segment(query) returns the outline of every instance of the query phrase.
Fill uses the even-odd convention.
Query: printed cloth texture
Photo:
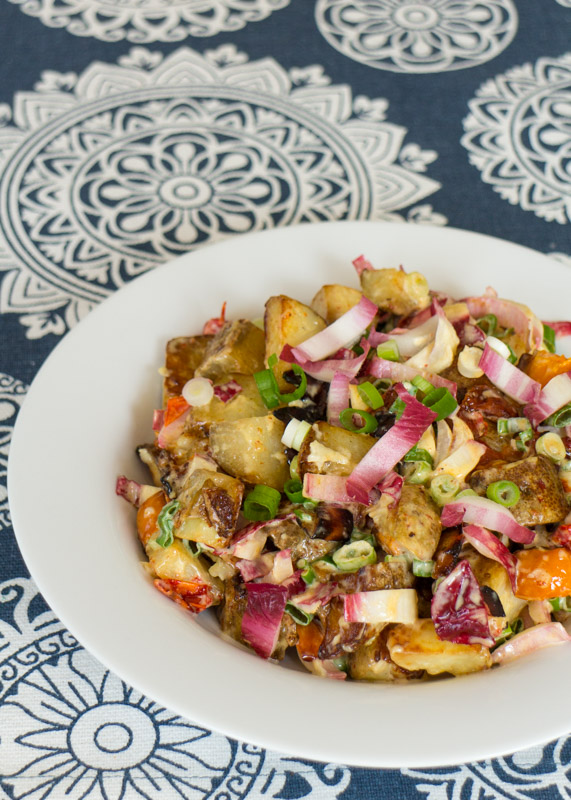
[[[229,739],[182,718],[132,689],[91,656],[62,625],[41,597],[20,555],[13,532],[6,487],[9,446],[16,417],[35,374],[54,347],[89,311],[134,278],[180,255],[217,241],[272,227],[345,220],[387,220],[456,227],[495,235],[536,249],[571,266],[571,3],[567,0],[201,0],[5,0],[0,6],[0,537],[0,800],[171,800],[419,798],[429,800],[570,798],[571,792],[571,739],[565,738],[499,759],[438,769],[371,770],[305,761]]]

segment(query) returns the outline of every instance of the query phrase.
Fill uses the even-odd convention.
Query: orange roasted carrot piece
[[[141,543],[145,546],[153,534],[157,532],[158,525],[157,521],[160,511],[167,502],[167,496],[161,491],[150,496],[139,508],[137,512],[137,530]]]
[[[542,600],[571,595],[571,551],[563,547],[547,550],[535,548],[518,551],[515,555],[517,560],[515,596],[527,600]]]
[[[571,370],[571,359],[564,356],[543,351],[537,351],[532,357],[525,370],[526,374],[531,378],[544,386],[554,377]]]

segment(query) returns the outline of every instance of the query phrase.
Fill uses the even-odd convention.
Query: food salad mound
[[[353,262],[361,287],[323,285],[309,305],[281,294],[268,299],[262,324],[245,319],[227,320],[225,304],[219,317],[206,322],[202,334],[168,341],[163,372],[164,404],[153,416],[154,440],[136,448],[150,475],[149,486],[119,476],[116,491],[136,507],[138,535],[148,560],[144,565],[158,590],[193,614],[215,606],[222,631],[266,659],[279,660],[293,647],[309,671],[328,678],[377,681],[416,680],[442,674],[458,675],[490,668],[545,646],[566,642],[571,574],[571,360],[555,353],[556,336],[570,332],[568,323],[542,323],[525,305],[499,298],[489,287],[483,295],[459,300],[431,290],[422,274],[401,269],[375,269],[362,255]]]

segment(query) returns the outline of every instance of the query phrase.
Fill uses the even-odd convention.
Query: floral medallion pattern
[[[126,41],[139,44],[157,42],[179,42],[189,37],[210,37],[220,33],[239,30],[248,23],[263,20],[276,10],[286,7],[291,0],[123,0],[119,3],[107,0],[11,0],[27,14],[40,20],[45,25],[52,28],[65,28],[69,33],[83,37],[92,37],[108,42]]]
[[[8,375],[0,373],[0,532],[11,525],[7,494],[7,477],[8,455],[13,427],[15,420],[27,390],[25,385],[18,380]]]
[[[11,579],[0,586],[0,798],[56,800],[157,800],[165,797],[186,800],[237,800],[250,797],[282,798],[287,797],[334,800],[348,787],[351,772],[345,767],[330,765],[315,766],[230,740],[176,716],[123,683],[88,654],[44,606],[31,579]]]
[[[333,86],[318,66],[286,72],[272,59],[251,62],[231,45],[202,55],[184,47],[166,57],[137,47],[115,65],[93,63],[82,75],[44,73],[34,92],[16,97],[13,113],[4,105],[4,127],[0,127],[0,271],[4,271],[0,300],[3,312],[19,314],[30,338],[63,333],[92,307],[131,278],[197,246],[240,233],[308,221],[403,218],[397,211],[407,209],[408,218],[428,221],[432,209],[413,207],[440,187],[424,173],[437,154],[405,141],[406,129],[386,121],[387,101],[352,95],[348,86]]]
[[[319,30],[329,43],[344,55],[374,68],[403,73],[417,73],[440,72],[476,66],[492,59],[505,49],[515,35],[518,25],[517,11],[512,0],[403,0],[318,0],[316,7],[316,19]]]
[[[483,84],[469,103],[470,113],[464,121],[465,133],[461,142],[469,152],[469,160],[480,172],[483,180],[507,201],[546,220],[564,223],[571,221],[571,63],[571,53],[556,59],[542,58],[535,63],[514,68]]]
[[[418,792],[428,800],[461,800],[465,798],[493,798],[497,800],[527,800],[531,798],[548,797],[552,800],[568,798],[571,792],[571,740],[563,738],[547,745],[522,751],[503,758],[435,770],[404,769],[403,773],[414,779]]]

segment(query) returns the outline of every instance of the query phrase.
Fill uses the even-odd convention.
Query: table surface
[[[77,798],[119,800],[130,798],[313,798],[543,798],[570,797],[571,738],[499,759],[442,769],[368,770],[306,762],[230,740],[177,717],[124,684],[86,652],[49,610],[28,574],[14,539],[6,493],[7,454],[15,418],[38,368],[64,335],[99,302],[141,273],[190,250],[227,237],[270,227],[342,219],[393,219],[475,230],[524,244],[571,265],[571,0],[234,0],[3,0],[0,7],[0,518],[4,557],[0,560],[0,798]]]

